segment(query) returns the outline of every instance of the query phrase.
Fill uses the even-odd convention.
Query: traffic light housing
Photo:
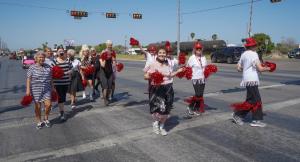
[[[84,11],[78,11],[72,10],[70,13],[71,16],[76,17],[88,17],[88,12]]]
[[[116,18],[116,13],[109,12],[107,13],[106,14],[106,18]]]
[[[133,13],[132,17],[134,18],[132,19],[142,19],[142,14],[138,13]]]
[[[281,0],[270,0],[271,3],[274,3],[281,2]]]

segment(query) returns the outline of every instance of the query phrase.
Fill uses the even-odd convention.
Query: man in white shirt
[[[238,107],[235,107],[235,110],[233,114],[233,119],[235,123],[239,125],[243,125],[243,120],[242,120],[251,110],[252,114],[252,121],[249,126],[258,127],[264,127],[267,125],[264,123],[260,121],[263,120],[262,104],[260,94],[258,88],[259,84],[259,80],[258,73],[259,72],[269,71],[271,69],[268,67],[264,67],[262,66],[256,50],[257,43],[256,42],[253,38],[247,38],[246,41],[245,47],[247,50],[243,53],[242,54],[240,59],[237,65],[237,69],[239,72],[243,72],[243,76],[241,84],[241,86],[246,87],[247,91],[247,95],[246,100],[243,104]]]

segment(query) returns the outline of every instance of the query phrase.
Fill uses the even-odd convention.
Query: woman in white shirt
[[[150,65],[149,63],[149,67],[146,71],[144,76],[146,80],[151,80],[150,85],[151,83],[150,100],[149,98],[150,112],[154,120],[153,125],[153,129],[154,133],[163,135],[163,136],[167,135],[167,133],[164,127],[164,124],[170,112],[172,107],[173,101],[172,97],[174,96],[172,89],[172,85],[173,80],[172,78],[178,73],[182,71],[182,69],[179,69],[175,72],[171,69],[166,58],[167,57],[165,49],[161,48],[158,52],[157,57]],[[163,80],[161,84],[157,85],[150,77],[152,73],[156,72],[156,71],[162,74],[163,76]]]
[[[70,48],[67,52],[67,53],[69,60],[72,64],[71,81],[68,91],[70,93],[71,99],[71,107],[72,109],[76,108],[76,92],[83,91],[84,89],[83,85],[82,84],[83,75],[80,73],[80,69],[81,63],[78,59],[75,58],[75,50],[71,49]]]
[[[256,45],[257,45],[256,41],[252,38],[247,38],[246,40],[246,44],[244,45],[247,50],[243,53],[242,54],[240,59],[237,65],[237,70],[241,72],[243,72],[243,76],[241,84],[241,86],[246,87],[247,91],[247,95],[246,100],[239,108],[236,107],[234,112],[233,115],[233,119],[235,123],[239,125],[243,125],[243,121],[242,119],[247,115],[249,111],[252,111],[252,117],[253,121],[249,124],[251,125],[249,126],[264,127],[267,125],[264,123],[260,121],[263,120],[262,106],[260,94],[258,89],[259,83],[258,71],[262,72],[270,70],[270,68],[268,67],[264,67],[262,66],[259,58],[257,53],[256,52]]]
[[[193,72],[192,75],[192,82],[195,93],[192,100],[191,101],[187,108],[187,115],[190,116],[196,114],[194,115],[199,115],[204,112],[204,103],[203,96],[205,85],[205,83],[204,70],[207,65],[207,62],[205,57],[203,54],[203,47],[201,43],[199,42],[194,43],[193,53],[192,57],[191,55],[187,63],[187,66],[191,67]]]

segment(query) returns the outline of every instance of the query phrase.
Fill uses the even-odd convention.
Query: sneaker
[[[250,124],[250,126],[255,127],[265,127],[266,125],[266,124],[258,120],[253,120]]]
[[[66,121],[66,115],[64,114],[60,116],[61,123],[62,122]]]
[[[158,122],[153,122],[153,132],[156,134],[160,134],[160,131]]]
[[[49,120],[45,120],[44,123],[46,127],[50,128],[51,126],[51,124]]]
[[[75,104],[71,104],[71,108],[72,110],[76,109],[76,105]]]
[[[166,136],[168,134],[166,130],[165,129],[160,127],[160,134],[164,136]]]
[[[82,98],[85,99],[86,99],[86,95],[87,94],[83,93]]]
[[[244,123],[240,117],[236,115],[235,114],[234,112],[232,115],[232,117],[233,121],[237,124],[239,125],[243,125]]]
[[[194,115],[194,113],[189,106],[188,108],[187,106],[187,112],[186,110],[187,115]]]
[[[203,113],[197,112],[199,111],[194,111],[193,114],[197,116],[199,116]]]
[[[43,122],[39,122],[38,124],[37,122],[36,129],[40,130],[38,129],[42,129],[43,125]]]
[[[89,97],[90,101],[93,101],[93,96],[91,94]]]

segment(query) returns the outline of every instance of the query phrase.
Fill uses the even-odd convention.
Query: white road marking
[[[114,146],[129,142],[133,140],[138,140],[149,137],[153,137],[152,127],[147,127],[149,128],[144,128],[122,132],[109,135],[103,138],[99,138],[94,141],[69,147],[53,150],[46,149],[34,151],[27,152],[19,154],[8,156],[9,157],[0,158],[0,161],[12,162],[19,161],[42,160],[56,159],[57,158],[79,154],[105,148]],[[181,123],[169,132],[172,133],[179,131],[185,130],[191,128],[211,124],[222,121],[227,120],[231,118],[231,112],[227,112],[225,113],[217,113],[210,115],[204,116],[198,120],[194,120],[190,122],[189,121]],[[287,108],[293,105],[300,104],[300,98],[290,100],[281,102],[264,105],[265,111],[275,111],[283,108]]]

